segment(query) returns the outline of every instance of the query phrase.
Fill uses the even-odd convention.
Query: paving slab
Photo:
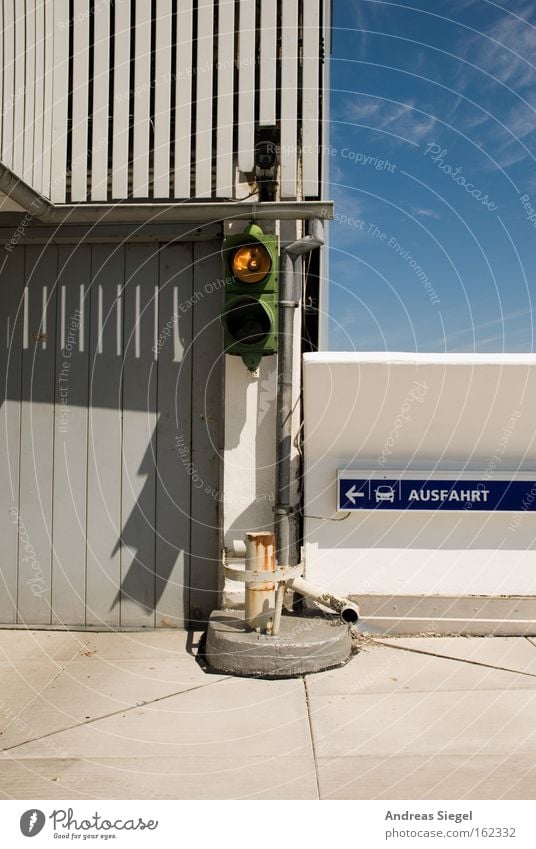
[[[10,663],[0,661],[0,749],[4,746],[3,732],[24,709],[37,698],[42,691],[60,674],[63,668],[63,664],[51,659],[45,659],[40,662],[28,661],[21,661]]]
[[[516,671],[530,672],[536,675],[536,647],[527,638],[507,637],[460,637],[446,638],[438,637],[426,638],[416,637],[414,638],[381,638],[382,643],[406,648],[432,654],[439,654],[458,659],[468,661],[484,663]]]
[[[354,695],[372,693],[439,692],[482,690],[536,689],[536,673],[533,677],[514,671],[503,671],[449,659],[377,645],[364,647],[345,667],[307,677],[307,685],[311,697],[325,695]]]
[[[55,631],[48,631],[8,630],[0,629],[0,661],[12,661],[29,660],[38,661],[52,659],[59,661],[68,661],[77,655],[84,647],[88,638],[87,633],[79,632]]]
[[[156,657],[165,658],[175,658],[197,653],[201,632],[169,631],[158,631],[126,632],[102,632],[89,634],[84,649],[84,656],[89,658],[116,660],[151,659]]]
[[[311,717],[316,750],[319,757],[336,757],[356,755],[386,755],[477,754],[511,755],[516,752],[536,754],[536,692],[519,690],[503,692],[473,691],[467,692],[386,694],[337,696],[318,696],[310,698]]]
[[[88,760],[67,758],[0,760],[0,799],[170,799],[191,800],[214,799],[288,799],[301,800],[318,798],[315,768],[312,752],[308,757],[290,757],[281,752],[277,756],[253,757],[237,754],[230,757],[186,757],[178,759],[161,755],[151,758],[101,758]]]
[[[19,722],[11,725],[0,739],[2,748],[18,745],[40,736],[64,729],[79,723],[138,705],[217,680],[206,674],[191,656],[184,654],[178,658],[134,660],[113,660],[98,658],[74,660],[19,714]],[[34,730],[39,728],[39,733],[29,733]]]
[[[171,756],[178,757],[233,757],[238,752],[246,752],[250,755],[272,756],[281,753],[296,756],[308,756],[311,750],[311,742],[305,690],[302,680],[280,681],[260,681],[245,679],[224,679],[141,708],[137,708],[53,735],[55,743],[74,757],[146,757]],[[12,750],[17,757],[47,757],[47,746],[44,740],[38,740]]]
[[[536,796],[536,764],[533,756],[517,753],[510,756],[472,755],[450,755],[436,754],[427,757],[407,756],[320,758],[317,763],[321,799],[361,800],[378,799],[412,800],[425,799],[449,800],[454,799],[484,800],[493,799],[533,800]]]

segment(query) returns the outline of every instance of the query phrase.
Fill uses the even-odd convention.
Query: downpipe
[[[325,244],[324,225],[320,219],[314,218],[310,225],[310,234],[285,246],[281,252],[281,265],[279,311],[278,388],[277,399],[276,448],[277,484],[277,501],[274,509],[278,564],[293,567],[298,561],[297,508],[292,502],[291,463],[292,431],[292,415],[294,340],[294,316],[301,303],[301,280],[297,263],[298,258]]]
[[[283,568],[295,566],[298,560],[297,507],[292,504],[292,488],[291,465],[294,340],[294,316],[301,303],[301,280],[297,263],[298,258],[325,244],[324,225],[320,219],[311,219],[310,234],[285,246],[281,253],[281,268],[279,314],[278,389],[277,402],[277,502],[274,509],[275,515],[276,550],[278,567]],[[278,586],[272,635],[278,636],[280,626],[284,589],[291,589],[336,612],[344,623],[351,625],[357,623],[359,616],[359,607],[347,599],[334,594],[300,577],[295,577]]]

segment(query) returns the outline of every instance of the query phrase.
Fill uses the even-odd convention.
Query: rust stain
[[[275,567],[275,562],[274,558],[275,552],[275,534],[268,532],[261,532],[257,533],[251,533],[247,535],[249,541],[254,542],[257,567],[259,571],[273,571]],[[259,591],[267,592],[275,588],[274,582],[270,583],[254,585],[250,588],[252,592]]]

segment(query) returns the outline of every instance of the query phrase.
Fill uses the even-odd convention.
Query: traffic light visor
[[[272,267],[272,258],[267,248],[261,243],[239,246],[233,254],[231,263],[233,275],[242,282],[254,284],[259,283],[269,275]]]

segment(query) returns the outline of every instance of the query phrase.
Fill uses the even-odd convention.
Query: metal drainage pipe
[[[289,579],[286,583],[286,587],[293,590],[323,606],[328,608],[339,614],[343,622],[349,625],[355,625],[359,619],[359,606],[346,598],[339,596],[300,577]]]

